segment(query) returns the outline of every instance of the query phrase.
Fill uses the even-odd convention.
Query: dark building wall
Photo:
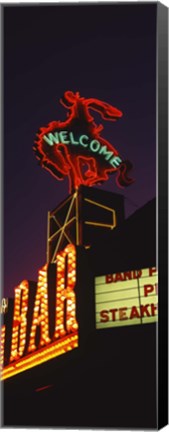
[[[130,217],[123,222],[120,226],[116,228],[111,232],[104,232],[104,240],[98,236],[97,240],[97,244],[91,247],[89,254],[93,269],[95,275],[100,275],[108,273],[138,269],[156,265],[156,200],[154,199],[146,204],[146,205],[137,211]]]
[[[4,365],[8,364],[9,362],[10,357],[10,353],[12,334],[12,325],[13,317],[14,303],[14,299],[10,298],[8,300],[8,310],[6,314],[4,314],[4,324],[6,329],[5,330],[5,337],[4,356]]]

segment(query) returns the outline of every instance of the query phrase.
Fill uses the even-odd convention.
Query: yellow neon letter
[[[57,264],[56,290],[56,312],[55,337],[56,338],[63,336],[68,333],[78,330],[78,324],[76,318],[76,297],[74,289],[76,282],[76,250],[74,245],[68,245],[64,250],[64,251],[58,254],[56,262]],[[67,268],[67,274],[65,273]],[[67,265],[65,264],[67,260]]]
[[[2,370],[4,362],[4,352],[5,336],[5,325],[3,325],[0,330],[0,370]]]
[[[12,337],[11,354],[10,361],[16,360],[22,356],[24,351],[26,340],[27,317],[28,303],[28,281],[24,280],[19,286],[15,288],[14,312],[13,316]]]

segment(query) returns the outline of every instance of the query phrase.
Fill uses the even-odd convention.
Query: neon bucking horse
[[[70,192],[82,185],[91,186],[105,182],[112,173],[116,172],[116,182],[119,187],[125,187],[131,185],[134,180],[127,175],[132,168],[131,161],[123,160],[116,149],[112,145],[109,141],[106,140],[100,135],[104,128],[102,124],[96,125],[90,111],[97,111],[101,116],[103,120],[111,121],[115,121],[123,115],[121,111],[105,102],[92,98],[86,99],[79,94],[71,91],[66,91],[60,102],[68,111],[66,120],[62,122],[60,121],[52,121],[45,127],[41,127],[37,135],[37,138],[34,144],[33,149],[40,165],[50,172],[56,179],[62,180],[68,175]]]

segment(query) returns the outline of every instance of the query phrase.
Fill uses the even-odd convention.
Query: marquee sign
[[[95,289],[96,311],[96,329],[102,329],[112,327],[150,323],[156,322],[158,319],[158,277],[156,268],[147,268],[136,271],[130,271],[103,276],[99,276],[95,278]]]
[[[4,324],[1,329],[1,370],[2,368],[1,378],[5,379],[17,374],[25,370],[47,361],[78,347],[78,324],[76,318],[76,296],[75,292],[76,282],[76,249],[74,245],[68,245],[63,251],[57,254],[56,261],[55,320],[54,330],[51,337],[49,333],[49,328],[51,317],[49,313],[48,290],[48,265],[43,266],[39,271],[37,287],[34,298],[33,310],[29,310],[30,302],[29,303],[30,292],[29,282],[25,280],[15,289],[14,310],[13,315],[11,345],[10,350],[10,358],[8,363],[3,369],[4,359],[4,351],[6,327]],[[28,332],[28,322],[30,315],[32,316],[30,330]],[[36,337],[39,333],[39,338]]]
[[[37,136],[33,149],[40,165],[50,172],[56,179],[62,180],[66,177],[69,177],[70,192],[81,185],[91,186],[105,182],[113,172],[117,172],[116,181],[119,187],[129,186],[134,181],[127,175],[133,165],[127,160],[123,160],[116,149],[112,145],[112,144],[101,136],[101,132],[103,129],[103,124],[97,126],[90,112],[92,110],[97,111],[104,120],[115,121],[122,116],[122,112],[116,108],[107,103],[94,98],[86,99],[79,94],[71,91],[66,91],[63,99],[59,102],[69,111],[67,119],[63,122],[57,121],[50,122],[47,127],[41,127]]]

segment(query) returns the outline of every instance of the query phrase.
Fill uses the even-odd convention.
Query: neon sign
[[[91,186],[105,182],[113,172],[117,172],[116,181],[119,187],[123,187],[128,186],[133,183],[133,179],[127,176],[132,167],[131,161],[123,160],[116,149],[112,145],[112,144],[101,136],[101,132],[103,129],[103,125],[96,126],[94,119],[91,115],[90,110],[97,111],[104,120],[115,121],[123,115],[121,111],[105,102],[93,98],[87,99],[80,97],[80,93],[74,93],[70,91],[66,91],[63,99],[59,101],[65,108],[69,110],[68,117],[64,122],[56,121],[50,122],[47,127],[41,127],[37,136],[33,149],[41,166],[50,172],[53,176],[59,180],[63,180],[67,176],[69,179],[70,192],[81,185]]]
[[[69,244],[61,253],[57,254],[56,261],[56,310],[54,331],[52,337],[49,334],[49,328],[50,320],[48,298],[47,270],[47,265],[39,270],[37,287],[33,309],[33,313],[28,309],[29,295],[29,283],[25,279],[15,290],[14,308],[12,330],[12,338],[9,363],[3,369],[4,358],[5,330],[5,325],[2,326],[1,333],[1,356],[0,360],[1,366],[1,379],[5,379],[17,374],[25,370],[33,367],[78,347],[78,323],[76,319],[76,295],[74,290],[76,285],[76,250],[75,246]],[[30,311],[32,316],[30,335],[27,331],[28,317]],[[37,331],[39,334],[39,340],[37,343]]]
[[[61,131],[60,133],[58,132],[53,133],[55,134],[49,133],[48,135],[44,135],[44,139],[51,147],[52,145],[61,143],[63,144],[80,145],[84,147],[87,147],[90,152],[91,150],[91,153],[101,154],[103,155],[105,160],[110,162],[108,163],[115,168],[119,166],[122,161],[120,157],[116,156],[114,156],[114,152],[112,151],[108,151],[108,149],[106,145],[101,147],[101,143],[97,140],[90,140],[89,136],[85,135],[80,136],[78,141],[76,141],[74,137],[73,132],[68,133],[67,131]]]

